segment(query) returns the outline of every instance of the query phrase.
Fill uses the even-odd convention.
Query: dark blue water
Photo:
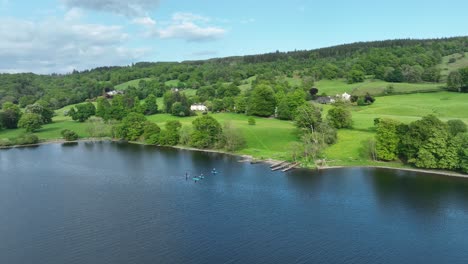
[[[224,155],[111,143],[81,143],[77,145],[47,145],[34,148],[0,150],[0,264],[117,263],[405,263],[468,263],[468,180],[415,173],[373,169],[344,169],[319,172],[300,170],[287,174],[271,172],[267,165],[254,165],[238,162],[238,158]],[[197,183],[185,179],[185,170],[197,175],[202,172],[208,177]],[[209,174],[214,166],[220,173],[216,175]]]

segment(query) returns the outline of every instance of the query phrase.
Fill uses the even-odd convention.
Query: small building
[[[105,95],[107,98],[111,98],[115,96],[116,95],[120,94],[124,94],[124,92],[123,91],[111,90],[113,91],[106,92]]]
[[[337,98],[341,99],[343,101],[347,102],[351,100],[351,95],[345,92],[346,93],[344,93],[341,95],[337,95]]]
[[[318,102],[316,103],[324,104],[328,104],[335,103],[335,99],[331,98],[333,97],[327,96],[322,96],[318,97],[316,101]]]
[[[201,111],[205,112],[209,110],[208,109],[205,105],[201,104],[193,104],[195,105],[191,105],[190,110],[193,111]]]

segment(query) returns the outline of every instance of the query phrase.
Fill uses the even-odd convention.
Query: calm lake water
[[[0,150],[0,263],[10,264],[119,263],[353,263],[468,263],[468,180],[416,173],[375,169],[343,169],[318,172],[306,170],[298,170],[286,174],[270,171],[268,165],[240,163],[239,158],[226,155],[103,142],[68,145],[53,144],[32,148]],[[205,174],[206,178],[197,183],[184,177],[187,170],[193,175]],[[215,167],[219,173],[214,176],[209,172]]]

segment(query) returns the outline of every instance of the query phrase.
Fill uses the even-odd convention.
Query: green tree
[[[179,133],[180,129],[182,126],[180,122],[175,120],[171,120],[173,121],[167,121],[165,126],[165,130],[162,130],[160,134],[160,144],[166,146],[173,146],[177,145],[180,139],[180,135]]]
[[[275,108],[275,96],[274,92],[272,88],[266,85],[259,85],[253,90],[249,100],[249,106],[247,110],[249,115],[254,115],[259,116],[268,117],[274,114]]]
[[[104,120],[109,120],[110,118],[111,105],[109,102],[109,100],[104,97],[98,97],[97,99],[96,116],[100,117]]]
[[[108,113],[109,117],[109,119],[121,120],[127,115],[128,111],[128,110],[124,101],[124,97],[121,95],[117,95],[113,97],[112,102],[110,109]]]
[[[96,109],[94,105],[90,102],[87,102],[87,103],[76,105],[76,110],[70,114],[73,120],[76,120],[80,122],[84,122],[85,121],[92,116],[96,114]]]
[[[468,67],[466,67],[459,69],[459,70],[461,81],[461,85],[460,92],[468,92]]]
[[[449,132],[452,136],[456,136],[459,133],[464,133],[468,132],[467,126],[463,121],[459,119],[454,119],[456,120],[451,120],[447,121],[448,128]]]
[[[352,115],[350,110],[344,107],[340,106],[336,107],[332,107],[328,112],[327,119],[331,126],[332,126],[338,129],[343,128],[351,128],[352,126]]]
[[[292,120],[298,107],[306,103],[305,98],[306,98],[306,94],[302,89],[298,89],[293,92],[286,95],[279,99],[279,101],[277,109],[277,116],[279,119],[286,120]]]
[[[391,119],[380,119],[377,126],[377,132],[375,137],[376,139],[376,155],[378,160],[392,161],[396,159],[398,154],[398,147],[400,140],[398,132],[398,127],[400,124],[399,122]]]
[[[38,103],[34,103],[36,104],[26,106],[25,111],[25,113],[32,113],[40,115],[42,119],[43,124],[47,124],[52,122],[52,118],[54,113],[50,108],[44,107],[42,104]]]
[[[296,126],[301,129],[305,129],[311,131],[309,132],[314,132],[322,121],[322,110],[318,105],[314,104],[306,104],[299,107],[298,108],[296,112],[295,123]]]
[[[221,126],[218,121],[209,115],[205,115],[196,119],[192,122],[193,127],[193,131],[191,136],[190,145],[197,148],[211,148],[215,146],[215,145],[220,139],[222,135],[222,130]]]
[[[26,129],[27,132],[34,132],[41,128],[43,124],[42,118],[40,115],[33,113],[25,113],[20,119],[18,123],[18,127]]]
[[[459,167],[463,172],[468,173],[468,133],[459,133],[454,139],[455,144],[458,144],[458,149]]]
[[[401,141],[399,149],[400,155],[404,157],[409,163],[421,168],[430,168],[453,169],[453,164],[458,161],[453,161],[452,156],[453,149],[450,145],[448,125],[432,115],[430,115],[411,123],[407,128],[399,130]]]
[[[349,84],[357,83],[359,82],[363,82],[365,79],[365,73],[363,71],[357,70],[352,70],[348,73],[348,77],[347,80]]]
[[[451,71],[447,78],[447,88],[453,91],[461,92],[462,82],[461,75],[459,71]]]
[[[144,115],[140,113],[131,112],[122,120],[121,124],[117,126],[116,131],[116,135],[120,138],[127,140],[134,141],[138,140],[144,133],[145,127],[147,121]]]
[[[13,129],[18,127],[18,123],[20,119],[22,114],[20,108],[16,105],[10,102],[7,102],[2,105],[2,119],[3,127],[7,128],[8,129]]]
[[[145,114],[148,115],[152,115],[157,113],[158,111],[157,99],[155,95],[151,94],[149,94],[145,101]]]
[[[144,126],[144,130],[143,137],[145,139],[145,143],[154,145],[158,145],[159,143],[160,135],[161,131],[160,127],[156,124],[149,121],[146,121]]]

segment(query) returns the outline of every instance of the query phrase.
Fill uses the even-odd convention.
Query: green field
[[[248,125],[248,117],[240,114],[226,113],[211,114],[216,119],[222,124],[225,122],[231,122],[232,126],[240,129],[243,133],[246,139],[248,147],[240,151],[239,154],[245,154],[260,158],[287,159],[288,157],[289,145],[296,140],[296,130],[292,122],[288,122],[270,118],[255,118],[256,122],[256,125]],[[163,128],[165,122],[172,120],[178,120],[184,125],[190,125],[191,123],[196,117],[191,117],[179,118],[166,114],[160,114],[147,117],[149,120],[156,123]]]
[[[373,105],[361,107],[354,106],[352,109],[353,119],[353,130],[340,130],[338,136],[338,143],[328,148],[325,153],[328,160],[333,160],[330,165],[364,165],[369,164],[369,159],[364,154],[365,147],[364,142],[373,137],[374,133],[374,118],[391,118],[402,122],[407,123],[417,120],[426,115],[433,114],[442,120],[446,121],[452,119],[460,119],[468,124],[468,94],[444,92],[427,93],[378,97]],[[385,163],[386,167],[389,164]]]
[[[370,161],[367,154],[365,142],[372,138],[375,132],[374,125],[374,118],[391,118],[408,123],[429,114],[433,114],[445,121],[451,119],[461,119],[468,124],[468,94],[445,92],[426,93],[378,97],[373,105],[360,107],[356,106],[351,106],[354,126],[351,130],[340,130],[338,134],[338,143],[328,148],[325,152],[325,156],[330,165],[363,165],[376,164],[388,166],[402,166],[397,163],[387,163],[381,164]],[[281,160],[289,158],[291,144],[297,140],[296,130],[292,122],[268,118],[256,118],[256,125],[250,126],[247,122],[248,117],[240,114],[225,113],[211,114],[222,124],[227,121],[231,122],[233,126],[241,129],[247,141],[248,147],[237,153],[251,155],[257,158],[271,158]],[[63,116],[63,111],[71,108],[68,106],[56,111],[57,115],[54,118],[54,123],[46,125],[36,133],[41,139],[48,140],[61,138],[60,132],[64,129],[70,129],[76,131],[80,137],[88,137],[87,128],[88,124],[75,122],[68,117]],[[177,119],[184,125],[189,125],[196,117],[179,118],[166,114],[158,114],[147,117],[149,121],[155,122],[163,128],[165,121]],[[14,130],[0,130],[0,138],[13,138],[24,132],[23,128]],[[332,106],[326,105],[324,109],[324,114]]]
[[[152,79],[150,78],[140,78],[142,79],[137,79],[126,82],[115,86],[114,89],[117,90],[126,90],[129,86],[133,86],[133,87],[137,88],[139,87],[139,83],[141,80],[145,80],[148,81]]]

